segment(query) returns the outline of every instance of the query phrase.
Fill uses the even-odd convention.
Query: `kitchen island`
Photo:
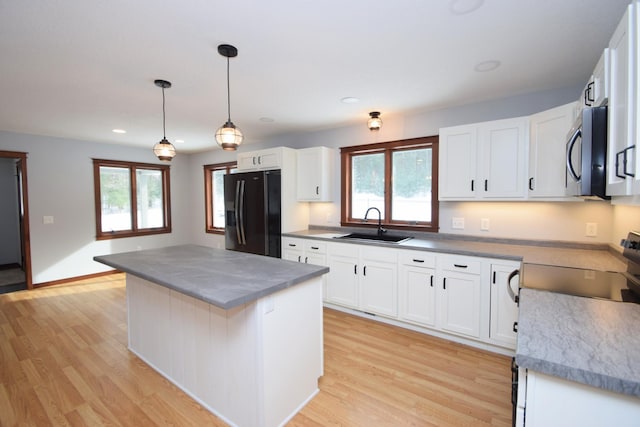
[[[284,424],[304,406],[318,391],[318,379],[323,373],[322,308],[322,275],[328,271],[327,267],[296,263],[273,258],[193,245],[186,245],[93,257],[97,261],[127,273],[127,300],[129,349],[156,370],[179,387],[205,407],[231,425],[274,426]]]

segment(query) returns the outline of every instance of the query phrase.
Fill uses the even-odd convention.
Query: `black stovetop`
[[[583,297],[595,298],[615,301],[640,303],[640,295],[633,291],[634,287],[626,273],[598,271],[594,270],[546,265],[525,263],[523,267],[521,286],[525,288],[529,288]]]

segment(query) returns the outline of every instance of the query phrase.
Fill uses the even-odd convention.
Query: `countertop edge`
[[[516,364],[520,367],[525,368],[548,375],[564,379],[611,392],[632,396],[640,397],[640,384],[634,381],[630,381],[623,378],[614,377],[609,375],[596,373],[582,369],[556,363],[528,356],[516,354]]]
[[[317,270],[299,276],[295,278],[269,288],[247,294],[235,299],[230,300],[225,303],[213,300],[195,292],[183,288],[163,279],[149,275],[122,264],[105,259],[108,255],[103,255],[99,256],[94,256],[93,260],[148,281],[208,303],[225,310],[231,309],[239,306],[259,299],[308,280],[322,275],[330,271],[328,267],[317,266]]]

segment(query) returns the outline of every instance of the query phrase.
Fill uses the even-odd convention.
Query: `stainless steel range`
[[[521,287],[530,288],[577,296],[603,299],[624,302],[640,303],[640,232],[629,232],[626,240],[622,240],[621,244],[624,248],[623,255],[626,259],[628,267],[626,272],[606,272],[586,269],[524,263],[521,278]]]

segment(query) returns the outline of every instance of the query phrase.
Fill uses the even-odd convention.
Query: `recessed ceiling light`
[[[354,97],[346,97],[341,99],[341,102],[347,104],[353,104],[359,102],[359,99]]]
[[[273,118],[267,117],[262,117],[258,120],[265,123],[271,123],[275,121]]]
[[[185,141],[180,139],[176,139],[175,141],[176,143],[180,143],[180,144],[185,142]]]
[[[498,68],[501,64],[501,62],[497,60],[488,60],[479,63],[475,65],[474,70],[477,72],[485,72],[492,71]]]
[[[113,129],[112,132],[120,134],[125,134],[126,132],[126,130],[120,129]]]
[[[462,15],[470,13],[480,8],[483,4],[485,0],[451,0],[449,8],[451,12],[456,15]]]

